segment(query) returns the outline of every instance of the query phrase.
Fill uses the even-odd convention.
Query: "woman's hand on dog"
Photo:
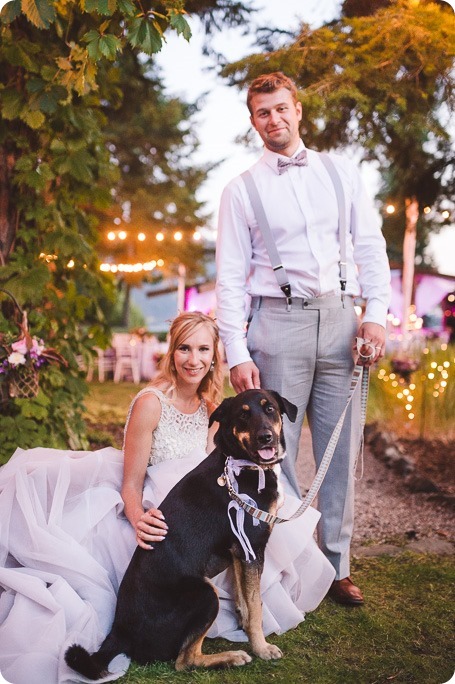
[[[136,523],[136,540],[138,545],[145,550],[153,549],[153,547],[150,543],[164,540],[167,533],[168,528],[163,515],[159,509],[152,508],[143,513]]]

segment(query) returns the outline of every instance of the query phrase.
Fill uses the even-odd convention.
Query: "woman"
[[[0,474],[0,672],[12,684],[61,684],[82,681],[65,663],[62,655],[74,641],[95,651],[111,627],[118,587],[136,544],[152,552],[154,543],[165,543],[166,523],[157,507],[172,486],[211,450],[212,435],[208,433],[208,418],[221,394],[222,374],[217,327],[211,318],[196,312],[179,315],[171,326],[169,348],[156,381],[137,394],[129,410],[125,430],[124,453],[112,448],[92,452],[73,452],[39,448],[26,451],[18,450]],[[315,609],[333,580],[333,570],[311,537],[320,514],[311,508],[299,520],[276,527],[271,535],[261,584],[265,633],[280,633],[302,622],[305,611]],[[238,628],[232,599],[230,570],[214,578],[220,597],[220,612],[208,635],[246,641],[246,635]],[[110,674],[100,681],[110,681],[124,674],[129,662],[125,656],[118,656],[110,665]],[[291,497],[286,513],[297,508],[298,501]]]

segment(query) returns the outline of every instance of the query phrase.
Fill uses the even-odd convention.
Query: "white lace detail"
[[[163,461],[180,459],[185,457],[197,447],[206,450],[208,425],[208,415],[206,403],[204,399],[195,413],[191,414],[186,414],[179,411],[172,405],[162,391],[153,387],[146,387],[137,394],[130,407],[125,426],[125,434],[127,429],[132,409],[136,400],[144,394],[151,392],[157,396],[161,405],[161,415],[158,425],[153,434],[149,466]]]

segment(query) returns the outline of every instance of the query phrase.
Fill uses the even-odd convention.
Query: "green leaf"
[[[37,110],[33,111],[29,110],[25,110],[21,113],[20,117],[30,128],[34,129],[38,129],[44,124],[45,120],[45,116],[41,111]]]
[[[93,159],[89,153],[84,150],[79,150],[71,155],[69,162],[69,166],[68,170],[71,175],[78,180],[85,182],[88,182],[93,179],[93,174],[90,167],[93,162]]]
[[[26,84],[26,88],[27,92],[31,93],[35,93],[43,91],[46,86],[46,82],[41,79],[37,77],[33,77],[28,80]]]
[[[109,34],[101,36],[99,43],[99,48],[101,52],[104,56],[112,61],[114,60],[117,52],[121,46],[120,40],[114,35]]]
[[[24,49],[24,45],[18,42],[17,42],[5,48],[5,56],[7,60],[9,60],[12,65],[22,67],[31,72],[39,72],[39,66],[36,61],[36,58],[34,54],[30,54]]]
[[[129,17],[135,16],[137,10],[134,4],[131,0],[118,0],[118,7],[120,12],[125,15]]]
[[[26,15],[30,22],[34,24],[37,28],[44,29],[48,29],[55,20],[56,16],[55,12],[54,3],[47,0],[22,0],[22,12]]]
[[[182,13],[171,9],[170,16],[170,23],[171,27],[177,31],[178,35],[182,35],[188,42],[192,35],[190,27],[188,23]]]
[[[15,172],[22,171],[29,171],[35,168],[36,162],[36,158],[32,158],[32,156],[22,155],[17,161],[15,165]]]
[[[117,0],[85,0],[84,7],[86,12],[91,13],[96,12],[102,15],[112,15],[116,11],[117,5]]]
[[[148,20],[143,18],[137,18],[128,23],[129,33],[129,42],[134,48],[138,48],[147,54],[152,54],[160,51],[163,44],[161,34],[156,25]]]
[[[21,414],[25,417],[30,418],[34,418],[38,420],[45,420],[48,416],[48,411],[44,407],[39,405],[36,401],[32,401],[22,400],[21,403]]]
[[[22,110],[24,102],[22,95],[16,90],[12,88],[7,88],[3,90],[1,97],[1,112],[4,119],[11,120],[19,116],[19,115]]]
[[[5,4],[1,11],[1,22],[4,24],[8,24],[12,22],[20,15],[21,11],[21,0],[11,0]]]

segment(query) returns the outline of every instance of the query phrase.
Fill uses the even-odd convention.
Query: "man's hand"
[[[363,365],[370,366],[378,360],[384,357],[385,353],[385,344],[386,332],[384,327],[378,324],[370,322],[366,322],[361,325],[356,336],[364,339],[365,344],[361,347],[360,351],[364,356],[368,356],[374,350],[374,354],[368,359],[362,359]],[[354,339],[353,350],[354,361],[357,362],[359,354],[357,347],[356,339]]]
[[[235,391],[238,393],[248,389],[258,389],[261,387],[259,370],[252,360],[237,365],[231,368],[230,375],[231,383]]]

